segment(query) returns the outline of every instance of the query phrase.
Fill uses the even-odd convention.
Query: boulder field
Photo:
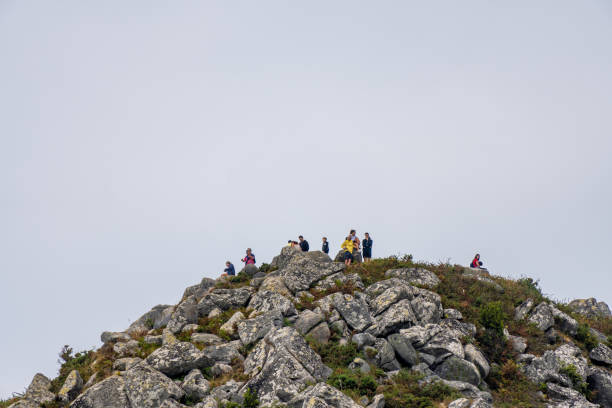
[[[500,327],[487,315],[464,317],[459,299],[450,308],[443,299],[452,300],[443,276],[420,265],[368,272],[364,264],[348,268],[319,252],[304,253],[288,246],[268,265],[259,269],[251,265],[234,278],[206,279],[186,289],[178,305],[158,305],[131,324],[124,332],[102,332],[100,349],[67,356],[57,379],[53,380],[37,373],[25,393],[7,407],[11,408],[58,407],[85,408],[174,408],[190,406],[201,408],[280,406],[295,408],[435,406],[456,408],[506,406],[508,401],[496,400],[499,388],[519,384],[532,394],[529,406],[556,407],[612,407],[612,356],[609,334],[585,325],[582,318],[610,319],[608,306],[593,299],[572,301],[567,307],[536,296],[517,300]],[[466,267],[460,278],[489,289],[496,296],[508,296],[507,290],[494,276]],[[494,335],[500,347],[485,340]]]

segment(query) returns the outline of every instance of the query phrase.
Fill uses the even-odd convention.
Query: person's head
[[[303,236],[299,235],[301,236],[298,237],[300,242],[302,242],[304,240]]]
[[[226,261],[226,266],[228,266],[232,263],[230,261]]]
[[[350,235],[346,237],[346,240],[350,241],[351,240],[351,236]]]
[[[291,244],[292,242],[292,240],[288,240],[288,244]]]
[[[366,239],[367,238],[369,238],[369,234],[367,231],[365,234]]]
[[[326,236],[325,238],[324,236],[322,239],[323,242],[326,242],[327,240]]]
[[[356,233],[357,232],[353,229],[350,230],[350,235],[355,235]]]
[[[250,254],[251,252],[251,248],[247,248],[246,251],[247,254]]]
[[[480,259],[480,254],[476,254],[475,257],[476,259]]]

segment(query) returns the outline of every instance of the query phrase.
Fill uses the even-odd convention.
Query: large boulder
[[[236,311],[228,321],[221,325],[220,330],[233,338],[237,335],[238,326],[241,322],[245,320],[245,315],[240,311]]]
[[[577,391],[568,387],[564,387],[554,383],[547,383],[546,385],[548,398],[554,402],[554,405],[549,405],[549,407],[562,408],[598,408],[599,405],[591,403],[581,394]]]
[[[603,301],[598,302],[595,298],[589,298],[587,299],[575,299],[570,302],[568,306],[578,313],[584,315],[588,317],[608,317],[612,316],[609,306]]]
[[[487,360],[481,351],[472,344],[466,344],[464,348],[465,359],[470,362],[474,364],[478,369],[482,378],[486,378],[490,371],[490,366]]]
[[[307,290],[317,282],[322,279],[328,276],[344,270],[345,265],[343,264],[315,261],[302,254],[295,254],[286,265],[277,271],[278,275],[282,277],[285,285],[293,294],[298,292]]]
[[[172,380],[160,372],[143,362],[133,367],[125,373],[125,390],[130,403],[132,407],[147,408],[155,408],[160,407],[163,402],[170,398],[177,400],[181,399],[184,395],[184,391]]]
[[[579,326],[577,321],[567,314],[561,311],[555,307],[551,306],[552,315],[559,328],[564,332],[572,336],[576,335],[578,327]]]
[[[253,310],[255,313],[259,314],[276,310],[281,312],[283,316],[292,316],[296,314],[296,310],[294,304],[284,296],[278,293],[271,291],[260,291],[252,296],[247,309]]]
[[[439,323],[443,315],[443,309],[440,296],[435,293],[425,289],[414,287],[413,289],[414,293],[414,297],[411,301],[411,305],[416,317],[421,324],[434,323]]]
[[[275,329],[268,333],[264,339],[258,343],[253,350],[247,357],[244,363],[244,372],[252,377],[245,385],[243,389],[249,388],[257,391],[258,397],[262,405],[278,403],[285,403],[300,391],[307,384],[325,380],[331,374],[331,370],[323,364],[319,355],[310,348],[302,336],[291,326]]]
[[[417,319],[412,309],[411,303],[409,299],[404,299],[392,305],[383,313],[375,317],[374,322],[366,331],[377,337],[382,336],[399,331],[401,329],[409,327],[417,323]]]
[[[481,376],[477,367],[472,363],[455,356],[450,356],[435,368],[434,372],[444,379],[465,382],[478,386],[481,381]]]
[[[169,376],[177,376],[190,371],[196,368],[203,368],[212,366],[213,362],[201,351],[195,347],[192,343],[186,342],[177,342],[177,343],[165,345],[151,353],[146,359],[146,362],[155,369]]]
[[[40,373],[37,373],[33,378],[24,395],[24,399],[35,402],[39,404],[49,403],[55,400],[55,395],[50,391],[51,385],[51,381],[47,377]]]
[[[119,375],[114,375],[100,382],[85,390],[85,392],[78,396],[69,408],[131,408],[125,389],[125,379]]]
[[[199,316],[207,316],[213,309],[218,308],[221,310],[227,310],[246,306],[251,296],[255,289],[250,287],[241,287],[243,288],[231,289],[216,289],[202,298],[197,305]]]
[[[310,386],[291,399],[286,405],[290,408],[363,408],[343,393],[330,385],[321,382]]]
[[[200,370],[194,369],[185,377],[181,384],[181,387],[189,399],[198,401],[202,399],[207,396],[211,388],[210,384],[204,377]]]
[[[170,319],[167,325],[167,329],[174,334],[179,333],[186,325],[198,323],[198,313],[197,302],[195,296],[190,296],[179,304],[174,310]]]
[[[587,369],[587,363],[586,358],[582,357],[580,349],[572,345],[564,344],[553,351],[551,350],[546,351],[541,357],[536,357],[522,366],[522,369],[528,379],[536,383],[543,383],[552,382],[560,384],[567,387],[572,385],[572,379],[562,373],[562,369],[567,366],[572,365],[576,368],[576,371],[582,381],[586,381]]]
[[[427,270],[423,268],[401,268],[397,269],[393,269],[386,271],[385,276],[390,278],[391,277],[396,277],[404,280],[411,284],[428,287],[433,287],[439,284],[440,280],[434,273]]]
[[[323,301],[328,300],[336,311],[337,310],[351,328],[358,331],[362,331],[372,323],[372,320],[367,302],[364,295],[359,292],[355,292],[355,295],[351,295],[339,293],[332,294],[320,300]]]
[[[612,407],[612,374],[611,372],[601,368],[594,368],[590,370],[587,379],[589,387],[593,391],[594,398],[594,402],[599,404],[603,407]]]
[[[373,359],[373,363],[377,366],[381,368],[385,371],[394,371],[400,369],[400,365],[395,356],[395,352],[394,348],[390,345],[388,341],[382,338],[378,338],[375,340],[374,347],[376,353]],[[366,349],[366,356],[368,353]]]
[[[216,364],[220,363],[228,365],[232,364],[235,360],[243,360],[243,358],[239,351],[241,345],[240,341],[236,340],[231,342],[226,343],[217,345],[212,345],[205,348],[202,352],[203,354]]]
[[[388,336],[387,340],[394,350],[396,355],[397,359],[405,365],[410,367],[419,363],[419,359],[418,354],[407,337],[402,335],[403,334],[395,333]]]
[[[322,291],[335,288],[339,286],[348,285],[353,287],[359,290],[363,290],[365,287],[359,275],[355,273],[351,274],[347,274],[343,272],[340,272],[333,274],[320,281],[315,285],[315,289]]]
[[[58,393],[58,399],[64,403],[68,402],[72,400],[78,395],[81,390],[83,386],[83,381],[78,371],[73,369],[68,375],[65,380],[63,385]]]
[[[324,315],[320,313],[316,313],[310,310],[306,309],[298,315],[298,317],[294,324],[295,329],[302,335],[306,335],[310,330],[321,322],[325,319]]]
[[[130,340],[131,340],[131,336],[127,333],[123,332],[112,332],[106,331],[101,334],[101,340],[104,344],[112,342],[121,342],[119,341],[126,342]]]
[[[416,347],[418,351],[434,356],[438,362],[449,356],[453,355],[462,360],[465,356],[464,350],[460,340],[456,337],[452,331],[442,329],[434,335],[421,347]]]
[[[535,324],[538,329],[545,331],[552,327],[554,324],[554,320],[552,308],[548,303],[542,302],[536,307],[531,315],[528,320],[531,323]]]
[[[283,326],[283,318],[281,312],[277,310],[273,311],[270,311],[251,319],[244,320],[238,324],[238,334],[242,343],[246,345],[254,343],[265,336],[271,329]]]
[[[600,364],[609,366],[612,365],[612,350],[607,346],[600,342],[597,346],[590,351],[589,356],[594,363]]]
[[[167,325],[174,310],[174,306],[168,305],[157,305],[148,312],[143,315],[131,324],[127,331],[129,333],[140,332],[147,331],[151,329],[157,329]]]
[[[521,303],[520,305],[515,308],[515,312],[514,319],[517,320],[521,320],[525,318],[526,318],[529,313],[533,308],[535,304],[534,300],[530,298]]]

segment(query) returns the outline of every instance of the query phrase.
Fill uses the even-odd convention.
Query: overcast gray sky
[[[155,304],[177,302],[186,286],[220,273],[227,258],[237,264],[246,247],[252,247],[259,263],[270,260],[287,240],[302,233],[316,250],[323,235],[329,236],[334,253],[350,227],[372,233],[375,257],[408,252],[420,260],[468,263],[477,250],[494,274],[540,278],[544,291],[558,300],[593,296],[612,304],[610,286],[612,235],[612,9],[610,1],[382,1],[237,2],[153,1],[56,1],[0,0],[0,254],[2,330],[0,353],[0,398],[23,389],[37,370],[55,377],[57,355],[63,343],[82,349],[97,346],[103,330],[122,330]]]

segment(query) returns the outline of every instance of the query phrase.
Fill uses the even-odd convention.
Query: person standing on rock
[[[230,261],[226,261],[226,267],[224,270],[224,274],[230,276],[235,276],[235,270],[234,266]]]
[[[246,264],[244,265],[254,264],[256,263],[255,256],[252,252],[251,248],[247,248],[246,252],[246,256],[241,260]]]
[[[329,252],[329,244],[326,237],[323,237],[322,240],[322,252],[324,252],[326,254],[330,253]]]
[[[346,266],[350,265],[353,259],[353,247],[354,249],[353,241],[350,236],[351,235],[347,236],[344,242],[342,243],[341,248],[344,249],[344,260]]]
[[[301,235],[297,238],[299,238],[299,243],[300,247],[303,252],[308,252],[309,250],[309,246],[308,241],[306,241]]]
[[[351,229],[349,235],[352,242],[353,240],[353,247],[355,248],[353,249],[358,251],[360,248],[361,243],[359,239],[356,234],[356,230],[352,229]]]
[[[364,240],[362,241],[363,249],[362,254],[363,252],[363,258],[365,263],[369,262],[371,259],[373,241],[370,237],[368,231],[367,233],[366,231]]]

